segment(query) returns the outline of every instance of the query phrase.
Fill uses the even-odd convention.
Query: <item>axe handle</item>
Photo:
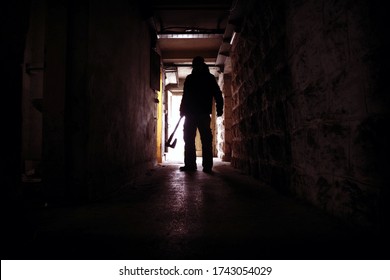
[[[184,116],[181,116],[177,124],[176,125],[174,130],[170,136],[167,142],[170,143],[179,125],[181,120],[183,117]]]

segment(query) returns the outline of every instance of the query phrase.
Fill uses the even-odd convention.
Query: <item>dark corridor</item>
[[[349,259],[388,259],[389,214],[389,94],[384,62],[387,58],[385,9],[379,1],[256,0],[140,1],[114,0],[107,2],[86,0],[74,1],[16,0],[2,6],[1,29],[3,50],[1,59],[3,140],[1,193],[3,222],[2,259]],[[202,173],[200,165],[195,173],[178,172],[179,165],[169,159],[173,149],[164,145],[179,113],[173,105],[182,96],[184,79],[191,71],[191,60],[198,55],[203,56],[224,97],[224,115],[211,114],[213,136],[214,174]]]
[[[9,244],[8,258],[23,259],[168,259],[274,259],[322,260],[355,259],[380,259],[387,256],[382,238],[377,232],[351,224],[335,218],[305,203],[279,194],[271,188],[235,170],[228,164],[216,160],[215,174],[207,174],[200,171],[190,173],[180,172],[177,164],[159,165],[149,171],[132,184],[103,201],[80,205],[46,205],[36,197],[30,197],[29,204],[25,204],[26,220],[16,221],[20,239],[18,243]]]

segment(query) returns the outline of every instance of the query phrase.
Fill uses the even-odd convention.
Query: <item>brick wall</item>
[[[232,62],[233,73],[232,78],[232,86],[233,90],[232,97],[233,116],[232,131],[233,136],[232,145],[232,164],[257,178],[260,178],[283,192],[287,192],[290,186],[290,174],[291,156],[289,134],[287,127],[287,112],[286,99],[290,89],[290,78],[288,65],[285,56],[286,51],[285,42],[285,30],[283,6],[274,2],[264,1],[250,1],[241,32],[233,47]]]
[[[335,215],[364,224],[376,222],[381,211],[381,196],[385,192],[385,168],[388,164],[386,158],[380,153],[388,153],[385,131],[388,100],[378,79],[378,55],[380,44],[374,26],[372,7],[367,1],[326,1],[304,0],[300,1],[248,1],[239,39],[234,43],[232,56],[233,126],[232,165],[266,182],[285,193],[292,193]]]

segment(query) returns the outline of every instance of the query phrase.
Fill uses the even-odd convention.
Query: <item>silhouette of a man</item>
[[[180,107],[180,115],[185,116],[184,131],[185,150],[184,159],[185,165],[179,169],[182,171],[194,171],[197,169],[196,160],[196,149],[195,144],[196,130],[199,129],[202,146],[202,161],[203,171],[211,174],[213,165],[212,142],[212,132],[210,126],[213,101],[213,97],[216,104],[217,117],[222,116],[223,112],[223,100],[222,93],[218,85],[214,76],[209,72],[209,68],[205,63],[203,57],[198,56],[193,59],[192,64],[193,69],[191,74],[186,77],[184,84],[183,94]]]

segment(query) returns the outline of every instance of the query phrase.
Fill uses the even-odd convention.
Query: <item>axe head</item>
[[[177,141],[177,139],[175,139],[172,144],[171,144],[167,142],[166,145],[166,146],[171,148],[175,148]]]

